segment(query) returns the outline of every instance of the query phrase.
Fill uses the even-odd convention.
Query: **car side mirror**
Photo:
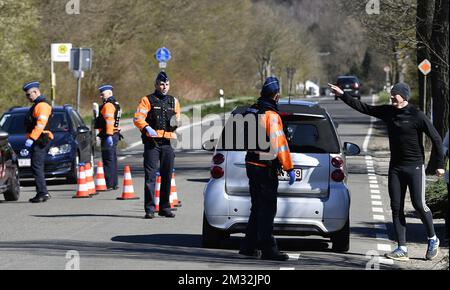
[[[216,139],[212,139],[208,141],[207,141],[202,144],[202,148],[203,150],[211,152],[215,150],[215,147],[218,140]]]
[[[80,126],[79,128],[78,126],[77,133],[82,134],[87,133],[91,130],[87,127],[85,126]]]
[[[359,146],[355,144],[349,142],[345,142],[344,145],[344,151],[345,155],[350,156],[355,156],[360,154],[361,152],[361,150]]]

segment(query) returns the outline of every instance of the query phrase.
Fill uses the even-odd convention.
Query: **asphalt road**
[[[50,269],[61,270],[79,265],[82,270],[97,269],[201,270],[238,270],[242,269],[257,270],[273,270],[284,268],[300,270],[307,269],[321,270],[328,269],[354,269],[363,270],[367,268],[395,269],[399,266],[379,257],[393,245],[387,238],[386,224],[390,218],[382,214],[388,212],[387,191],[383,184],[377,184],[378,175],[370,171],[372,165],[370,152],[348,159],[350,173],[349,184],[352,194],[351,217],[351,250],[344,254],[333,253],[327,240],[317,237],[279,237],[279,247],[290,254],[291,259],[284,263],[246,259],[237,254],[242,235],[233,236],[224,244],[222,249],[202,249],[201,242],[203,203],[203,190],[209,179],[209,171],[212,153],[200,150],[177,151],[176,155],[177,189],[183,206],[177,210],[175,219],[159,218],[152,220],[143,220],[143,147],[139,142],[139,131],[126,125],[127,130],[124,134],[130,148],[120,154],[120,168],[131,165],[135,192],[142,199],[130,201],[118,201],[121,191],[103,193],[91,199],[72,200],[76,190],[76,185],[66,185],[63,180],[53,180],[48,182],[53,199],[44,204],[29,204],[28,199],[35,195],[33,182],[23,182],[20,202],[0,202],[0,269]],[[353,142],[363,147],[370,125],[370,118],[353,111],[340,102],[329,99],[320,99],[321,104],[340,125],[338,129],[342,141]],[[206,124],[197,126],[203,130],[211,128]],[[371,98],[365,96],[364,101],[370,102]]]

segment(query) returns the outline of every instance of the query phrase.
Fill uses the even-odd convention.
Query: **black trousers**
[[[101,143],[102,157],[104,168],[105,178],[106,184],[108,188],[118,187],[118,173],[117,148],[119,141],[120,136],[118,133],[113,135],[113,146],[109,148],[106,144],[106,137],[101,139]]]
[[[423,224],[424,224],[429,238],[433,237],[435,234],[432,212],[427,206],[425,202],[425,171],[423,165],[415,166],[393,166],[391,165],[389,169],[389,179],[388,183],[394,227],[399,246],[406,246],[406,222],[404,210],[406,191],[409,188],[410,195],[413,206],[419,215]]]
[[[49,195],[46,184],[45,175],[45,159],[47,154],[50,147],[50,143],[44,146],[35,143],[32,148],[31,157],[31,168],[34,179],[35,179],[37,196]]]
[[[250,190],[251,200],[251,211],[247,227],[245,238],[241,246],[242,250],[251,251],[257,249],[261,249],[264,255],[268,255],[278,253],[278,249],[276,241],[273,235],[273,225],[277,210],[277,204],[278,186],[279,182],[277,173],[275,169],[268,167],[261,167],[247,163],[246,167]]]
[[[161,212],[170,211],[170,199],[171,183],[174,166],[175,154],[169,140],[161,140],[155,143],[151,142],[145,142],[144,156],[144,161],[145,179],[144,190],[145,194],[144,207],[146,213],[154,213],[156,210],[155,189],[157,174],[159,171],[161,178],[160,200],[159,204]]]

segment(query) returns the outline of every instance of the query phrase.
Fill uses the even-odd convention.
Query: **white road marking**
[[[367,160],[372,160],[373,159],[371,155],[366,155],[365,158]]]
[[[372,188],[378,189],[379,187],[379,185],[375,184],[371,184],[369,185],[371,189]]]
[[[384,213],[383,208],[374,207],[373,209],[372,207],[372,211],[376,213]]]
[[[138,142],[133,143],[128,147],[125,149],[128,150],[134,148],[142,144],[142,141],[138,141]]]
[[[300,256],[300,254],[294,254],[288,253],[289,259],[290,260],[299,260]]]
[[[376,180],[369,180],[369,183],[372,184],[378,184],[378,181]]]
[[[373,130],[373,123],[374,123],[376,119],[372,117],[370,119],[370,125],[366,136],[363,145],[363,151],[366,152],[368,151],[368,147]],[[374,101],[374,95],[372,95],[372,99],[371,102],[373,105]]]
[[[391,252],[392,250],[392,249],[391,245],[387,244],[378,244],[377,247],[378,251],[380,251]]]
[[[374,194],[380,194],[381,193],[380,190],[376,190],[375,189],[371,190],[371,193]]]
[[[295,270],[295,268],[285,267],[281,267],[280,270],[282,271],[289,270],[287,271]]]
[[[369,176],[369,180],[377,180],[377,177],[375,176]]]
[[[373,218],[374,220],[385,221],[385,219],[384,215],[373,215]]]
[[[377,200],[381,200],[381,196],[379,195],[371,195],[371,199]]]
[[[382,206],[382,202],[380,201],[372,201],[371,204],[372,202],[372,206]]]

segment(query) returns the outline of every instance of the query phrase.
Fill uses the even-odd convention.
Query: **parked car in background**
[[[0,194],[4,195],[5,200],[10,201],[18,201],[20,194],[20,186],[18,168],[18,164],[17,157],[12,147],[8,142],[8,133],[6,132],[0,127]]]
[[[279,176],[277,215],[274,222],[274,233],[281,235],[319,235],[331,239],[333,251],[343,252],[349,250],[350,236],[350,193],[347,183],[347,169],[346,156],[356,155],[360,153],[359,146],[347,142],[342,146],[334,123],[327,111],[316,103],[310,102],[281,100],[279,104],[280,113],[294,164],[297,182],[290,187],[288,174],[284,173]],[[236,128],[233,134],[223,133],[216,146],[211,169],[211,178],[204,191],[204,210],[202,239],[204,247],[212,248],[219,247],[221,241],[228,238],[231,233],[244,233],[250,214],[251,202],[245,161],[246,151],[238,150],[223,150],[223,144],[239,143],[245,133],[244,126],[238,126],[229,120],[225,128]],[[247,107],[236,108],[232,115],[242,115]],[[225,140],[233,136],[235,141]],[[212,148],[209,144],[203,148]]]
[[[348,93],[355,98],[356,98],[361,101],[361,84],[359,80],[356,76],[339,76],[336,83],[343,91]],[[337,98],[339,97],[335,96],[335,100],[339,99]]]
[[[90,129],[84,122],[77,111],[68,105],[53,107],[53,115],[51,119],[50,129],[55,137],[52,141],[48,154],[45,161],[45,174],[47,178],[56,177],[65,177],[71,183],[77,183],[77,169],[80,162],[86,163],[90,161],[93,165],[94,157],[94,141]],[[20,178],[32,178],[30,152],[25,148],[26,134],[24,125],[24,121],[29,108],[27,107],[14,107],[4,114],[0,120],[0,125],[5,131],[9,133],[9,141],[18,157],[19,174]]]

